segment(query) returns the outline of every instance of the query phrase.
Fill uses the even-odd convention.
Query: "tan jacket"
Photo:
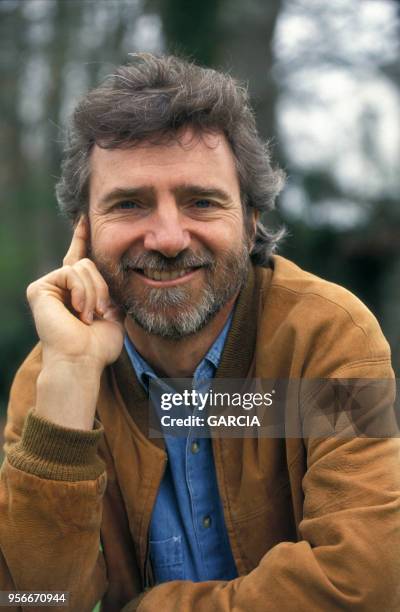
[[[229,538],[239,577],[233,580],[200,582],[175,581],[155,586],[125,608],[142,612],[228,612],[400,611],[400,472],[399,439],[347,438],[305,439],[237,438],[212,438],[216,472]],[[5,434],[7,458],[2,467],[0,497],[0,590],[62,590],[70,592],[70,609],[77,612],[90,612],[99,599],[107,612],[120,610],[151,584],[151,569],[147,557],[148,533],[152,510],[167,460],[162,441],[147,439],[147,400],[125,353],[103,373],[98,404],[98,423],[95,432],[70,431],[53,425],[28,412],[35,404],[35,382],[41,366],[40,347],[36,347],[18,372],[13,385]],[[392,378],[388,345],[373,315],[352,295],[344,289],[312,276],[281,257],[274,257],[274,269],[255,269],[240,296],[217,377],[302,378]],[[308,430],[313,427],[293,406],[291,416]]]

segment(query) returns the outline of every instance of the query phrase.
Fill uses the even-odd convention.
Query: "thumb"
[[[80,217],[79,221],[74,230],[70,246],[63,260],[63,265],[73,265],[80,260],[86,257],[88,252],[89,228],[87,216],[84,214]]]

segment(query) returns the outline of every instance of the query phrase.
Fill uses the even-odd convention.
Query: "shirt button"
[[[193,441],[191,445],[191,451],[193,454],[197,454],[199,452],[200,448],[200,446],[198,442],[197,441]]]
[[[207,515],[208,516],[203,517],[202,522],[204,528],[209,528],[211,525],[211,517]]]

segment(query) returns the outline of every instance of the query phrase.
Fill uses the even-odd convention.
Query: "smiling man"
[[[191,390],[186,397],[205,397],[204,380],[244,380],[243,389],[253,379],[308,381],[361,379],[378,420],[384,420],[393,398],[369,393],[368,379],[392,380],[389,348],[374,317],[359,300],[344,289],[313,276],[274,253],[280,235],[269,230],[260,216],[270,211],[282,183],[282,172],[271,167],[268,151],[258,135],[246,92],[230,76],[174,58],[139,54],[84,97],[73,114],[57,196],[62,210],[72,219],[75,230],[63,266],[31,284],[27,292],[40,342],[18,371],[12,388],[5,437],[6,458],[1,471],[0,508],[0,589],[15,598],[18,591],[68,591],[68,608],[77,612],[91,612],[99,600],[103,611],[281,612],[396,611],[400,609],[399,505],[400,471],[398,438],[322,435],[308,402],[289,401],[281,434],[273,435],[197,437],[193,427],[184,436],[149,437],[149,396],[151,384],[181,404],[173,378],[189,378]],[[348,396],[335,405],[337,422],[349,412]],[[321,409],[331,415],[331,397],[327,395]],[[194,401],[183,414],[196,418]],[[164,406],[153,396],[156,412]]]
[[[146,141],[133,148],[112,150],[94,147],[91,161],[91,184],[88,216],[91,229],[92,257],[109,288],[114,301],[124,307],[124,312],[128,313],[127,330],[141,354],[147,353],[154,368],[170,376],[191,376],[195,368],[225,323],[248,273],[250,237],[246,234],[239,184],[233,153],[222,133],[201,134],[187,127],[155,144]],[[166,339],[180,340],[179,350],[172,350]],[[193,343],[193,333],[198,336]]]

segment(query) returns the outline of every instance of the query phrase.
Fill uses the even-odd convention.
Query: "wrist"
[[[93,366],[93,363],[87,360],[73,361],[60,358],[54,360],[50,363],[45,363],[37,381],[37,392],[36,411],[38,415],[60,426],[76,429],[92,430],[100,384],[101,370]]]
[[[47,369],[64,368],[75,376],[80,373],[87,372],[93,376],[97,376],[100,378],[105,365],[92,356],[88,356],[87,354],[77,355],[68,355],[48,347],[42,343],[42,357],[43,369]]]

